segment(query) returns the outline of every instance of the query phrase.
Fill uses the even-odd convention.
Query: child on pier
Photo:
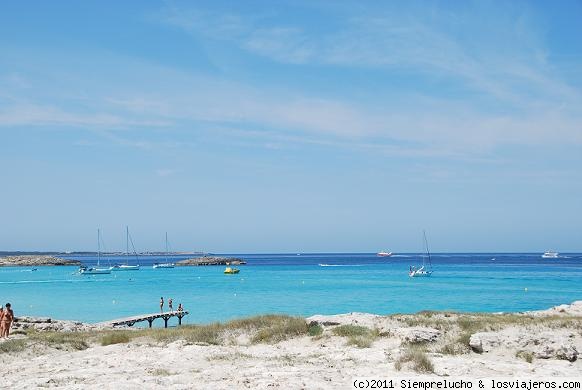
[[[163,310],[164,300],[162,296],[160,299],[160,310],[163,314]]]
[[[172,298],[169,298],[168,303],[170,313],[171,312],[173,312],[173,302]]]

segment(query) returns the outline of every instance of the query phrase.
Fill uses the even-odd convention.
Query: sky
[[[137,250],[163,250],[166,231],[173,250],[199,250],[218,253],[422,251],[422,230],[426,230],[431,249],[437,252],[582,251],[582,23],[582,2],[498,1],[183,1],[0,1],[0,250],[96,250],[96,229],[101,228],[107,250],[125,249],[125,226],[129,226]]]

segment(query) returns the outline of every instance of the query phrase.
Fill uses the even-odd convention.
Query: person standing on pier
[[[160,311],[163,313],[164,300],[162,296],[160,299]]]
[[[173,302],[172,298],[169,298],[168,303],[170,313],[171,312],[173,312]]]

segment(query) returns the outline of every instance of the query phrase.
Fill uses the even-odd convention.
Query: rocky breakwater
[[[20,255],[16,256],[9,256],[0,258],[0,266],[29,266],[33,267],[40,266],[71,266],[69,265],[77,266],[81,265],[81,262],[77,260],[64,259],[53,256],[41,255]]]
[[[16,317],[14,322],[12,325],[12,332],[19,331],[17,330],[24,331],[32,329],[39,331],[73,332],[98,330],[109,329],[110,327],[100,324],[90,324],[77,321],[61,320],[57,320],[46,317],[34,317],[22,316],[20,317]]]
[[[176,262],[175,266],[198,266],[221,265],[243,265],[247,263],[240,258],[230,257],[222,257],[206,256],[202,256],[204,257],[192,258],[183,260]]]

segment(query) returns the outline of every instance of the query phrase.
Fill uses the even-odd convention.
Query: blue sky
[[[421,251],[421,231],[426,229],[433,251],[581,251],[582,225],[582,3],[578,1],[543,2],[497,1],[462,2],[260,1],[139,1],[117,2],[95,1],[3,2],[0,23],[0,250],[92,250],[97,227],[103,229],[108,250],[124,248],[124,225],[129,225],[139,250],[163,249],[164,231],[168,231],[173,249],[219,252]]]

